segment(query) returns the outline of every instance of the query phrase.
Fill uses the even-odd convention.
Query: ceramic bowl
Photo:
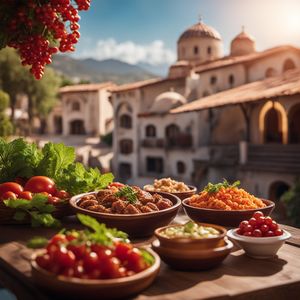
[[[220,247],[205,249],[196,250],[187,248],[185,249],[173,247],[165,247],[161,245],[159,240],[155,240],[152,244],[152,248],[159,254],[162,260],[172,268],[184,271],[196,271],[209,269],[215,267],[221,263],[229,254],[233,246],[232,242],[226,239]]]
[[[150,249],[146,249],[155,259],[154,264],[149,268],[137,274],[128,277],[113,279],[88,279],[70,278],[63,276],[57,276],[39,267],[35,261],[36,255],[38,254],[33,254],[31,262],[32,274],[33,281],[39,286],[54,295],[62,295],[76,299],[99,299],[99,297],[102,299],[123,299],[138,293],[150,286],[158,274],[160,266],[160,259],[158,255]]]
[[[283,234],[281,236],[267,237],[253,237],[243,236],[236,233],[236,229],[232,229],[228,231],[227,236],[241,247],[245,252],[249,256],[260,259],[264,259],[274,257],[287,239],[291,238],[291,234],[285,230],[283,230]]]
[[[176,196],[180,199],[183,200],[192,196],[197,193],[197,188],[194,186],[188,185],[188,186],[190,190],[185,192],[177,192],[169,193]],[[145,185],[143,190],[153,193],[161,194],[161,195],[165,194],[165,192],[153,191],[147,190],[147,185]]]
[[[156,229],[154,233],[156,237],[159,241],[162,247],[173,247],[179,249],[188,250],[192,250],[209,249],[219,247],[225,245],[224,238],[226,236],[227,230],[223,227],[217,225],[204,223],[197,223],[198,225],[208,227],[212,227],[218,231],[219,231],[220,235],[216,237],[208,238],[197,239],[187,238],[167,238],[160,233],[169,227],[179,227],[184,225],[177,224],[166,226]]]
[[[162,196],[172,201],[173,205],[172,207],[162,210],[154,212],[137,214],[113,214],[90,211],[82,208],[77,205],[78,202],[83,196],[88,195],[95,194],[95,192],[74,196],[70,200],[70,204],[73,208],[76,213],[80,213],[84,214],[89,215],[95,218],[100,222],[105,223],[108,227],[112,228],[116,228],[127,233],[131,237],[142,237],[149,236],[153,234],[155,229],[159,227],[164,226],[170,223],[176,216],[178,211],[181,204],[181,200],[177,197],[171,194],[165,193]]]
[[[265,216],[270,215],[275,206],[275,203],[269,200],[261,199],[266,205],[266,207],[257,209],[241,210],[223,210],[200,208],[189,205],[189,198],[182,200],[182,203],[184,210],[189,217],[196,222],[201,222],[217,224],[222,226],[237,227],[241,221],[250,219],[255,211],[259,211],[263,212]]]

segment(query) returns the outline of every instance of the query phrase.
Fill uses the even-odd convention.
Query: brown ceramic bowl
[[[261,199],[266,205],[266,207],[257,209],[241,210],[234,210],[228,211],[224,210],[210,209],[194,207],[189,205],[189,198],[182,201],[183,207],[186,213],[190,218],[196,222],[201,222],[217,224],[223,226],[233,227],[237,227],[241,221],[250,219],[255,211],[259,211],[263,212],[265,216],[270,215],[275,206],[275,203],[269,200]]]
[[[195,250],[184,250],[180,248],[172,247],[165,247],[161,246],[159,240],[155,240],[152,244],[152,248],[158,253],[163,261],[170,266],[175,269],[186,271],[196,271],[209,269],[215,267],[221,263],[229,254],[233,246],[232,242],[228,240],[223,240],[224,244],[219,247],[209,249]]]
[[[223,227],[217,225],[204,223],[196,223],[199,225],[208,227],[212,227],[221,233],[218,237],[197,239],[189,238],[168,238],[160,234],[162,231],[169,227],[178,227],[184,225],[176,224],[167,226],[159,228],[155,230],[155,234],[156,238],[160,241],[160,247],[173,247],[177,249],[190,250],[195,250],[210,249],[222,246],[225,244],[224,239],[228,231]]]
[[[190,190],[185,192],[179,192],[169,193],[176,196],[180,199],[182,200],[188,198],[192,196],[197,193],[197,188],[194,186],[188,185],[188,186]],[[165,192],[153,191],[148,191],[146,188],[146,186],[144,186],[144,190],[149,192],[154,193],[161,194],[161,195],[165,194]]]
[[[54,295],[62,295],[73,298],[70,299],[88,299],[100,299],[116,299],[121,298],[123,299],[140,292],[150,286],[158,274],[160,266],[160,259],[158,255],[150,249],[146,249],[155,259],[155,263],[149,268],[137,274],[127,277],[115,279],[96,279],[92,280],[88,279],[70,278],[63,276],[57,276],[39,267],[35,262],[36,254],[33,255],[31,260],[32,276],[33,280],[36,284]]]
[[[84,209],[78,206],[77,203],[82,197],[86,195],[95,194],[94,192],[91,193],[83,194],[75,196],[70,199],[70,204],[73,208],[76,213],[80,213],[84,214],[89,215],[95,218],[100,222],[105,223],[108,227],[115,228],[122,231],[126,232],[130,237],[142,237],[149,236],[153,234],[155,229],[169,224],[176,216],[178,211],[181,204],[181,200],[177,197],[171,194],[166,193],[162,194],[163,197],[168,199],[173,202],[173,206],[169,208],[155,212],[146,213],[138,214],[114,214],[95,212]]]

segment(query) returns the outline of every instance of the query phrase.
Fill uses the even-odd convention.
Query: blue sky
[[[290,43],[300,47],[300,0],[92,0],[90,11],[81,13],[81,38],[74,55],[78,57],[91,57],[102,59],[113,57],[132,63],[147,62],[154,65],[169,63],[176,59],[176,42],[179,36],[184,30],[198,21],[199,13],[203,16],[204,22],[212,26],[219,31],[223,39],[225,52],[228,53],[230,42],[233,37],[240,32],[241,26],[245,25],[247,31],[256,38],[258,51],[277,45]]]

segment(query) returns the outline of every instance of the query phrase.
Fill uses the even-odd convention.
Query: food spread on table
[[[161,179],[155,179],[153,184],[144,186],[144,189],[148,191],[160,192],[177,193],[185,192],[190,191],[190,189],[185,183],[181,182],[179,182],[170,178],[163,178]]]
[[[252,195],[241,188],[237,188],[240,183],[241,182],[237,181],[230,185],[226,179],[222,183],[214,184],[209,183],[198,195],[193,195],[189,200],[189,205],[194,207],[221,210],[245,210],[263,208],[267,205],[262,201],[262,200]]]
[[[172,207],[173,205],[172,201],[162,197],[161,195],[155,194],[151,195],[151,194],[135,186],[131,187],[131,186],[112,183],[107,189],[102,189],[96,194],[87,195],[82,197],[78,202],[78,206],[85,209],[92,211],[104,213],[117,214],[140,214],[158,211],[166,209]]]
[[[174,226],[170,226],[160,232],[160,235],[164,237],[172,239],[173,238],[186,238],[197,239],[212,238],[217,237],[221,234],[220,233],[219,231],[212,227],[205,226],[199,225],[192,221],[190,221],[183,225]]]

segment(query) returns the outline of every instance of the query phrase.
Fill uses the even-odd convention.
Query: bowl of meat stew
[[[75,212],[89,215],[104,223],[110,227],[114,227],[127,233],[132,237],[140,237],[149,236],[153,234],[156,228],[168,225],[175,217],[179,209],[181,202],[179,198],[171,194],[165,193],[158,194],[144,191],[138,187],[125,186],[119,187],[114,186],[95,192],[87,193],[75,196],[70,199],[70,204]]]

